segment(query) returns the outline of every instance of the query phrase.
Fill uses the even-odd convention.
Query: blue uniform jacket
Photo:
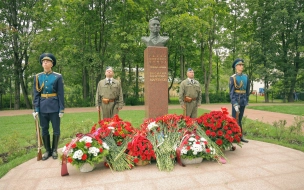
[[[63,79],[61,74],[52,71],[48,73],[43,72],[38,74],[34,77],[34,96],[33,100],[34,108],[35,112],[48,113],[55,113],[55,112],[59,113],[59,112],[63,113],[64,111],[64,96]],[[52,94],[55,93],[58,95],[51,97],[41,97],[41,94]]]
[[[249,80],[247,75],[245,74],[235,74],[230,77],[229,85],[230,95],[231,104],[234,106],[237,105],[244,106],[248,105],[249,98],[250,92],[250,80]],[[241,91],[242,93],[239,92]]]

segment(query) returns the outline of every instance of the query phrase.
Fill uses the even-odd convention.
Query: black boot
[[[242,137],[244,136],[242,134],[241,140],[242,142],[246,143],[250,142]]]
[[[51,152],[50,141],[50,135],[46,135],[42,136],[43,143],[46,150],[46,151],[42,156],[42,160],[47,160],[52,154],[51,155],[52,150]]]
[[[248,143],[249,141],[245,139],[244,138],[244,134],[242,128],[242,126],[240,126],[241,128],[242,137],[241,138],[241,142]]]
[[[52,150],[52,155],[53,159],[57,159],[58,157],[58,153],[57,153],[59,138],[61,136],[57,135],[53,135],[53,139],[52,148],[53,152]]]

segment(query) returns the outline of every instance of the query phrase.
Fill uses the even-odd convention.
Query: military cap
[[[232,67],[233,68],[235,68],[235,66],[241,63],[245,64],[244,63],[244,60],[239,58],[238,58],[233,62]]]
[[[40,64],[42,64],[43,60],[48,60],[52,61],[54,67],[56,64],[56,59],[54,55],[50,53],[43,53],[42,55],[41,53],[39,60],[40,60]]]
[[[188,71],[193,71],[193,69],[192,68],[188,68],[187,71],[190,72]]]
[[[113,68],[111,66],[107,66],[106,69],[107,70],[112,70],[113,72]]]

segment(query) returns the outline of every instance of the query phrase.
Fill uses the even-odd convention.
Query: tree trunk
[[[180,72],[181,80],[184,80],[185,78],[185,71],[184,60],[183,49],[180,45]]]
[[[139,76],[139,72],[138,67],[139,69],[138,64],[136,64],[136,69],[135,73],[136,71],[135,76],[136,74],[135,79],[135,96],[137,100],[139,97],[139,80],[138,82]]]
[[[89,84],[88,71],[86,67],[83,67],[82,78],[83,94],[83,100],[86,100],[89,96]]]
[[[219,77],[220,79],[219,72],[219,53],[217,49],[216,51],[217,60],[216,65],[216,77],[217,81],[216,86],[216,93],[220,92],[219,91]]]
[[[24,99],[26,106],[27,109],[31,109],[32,107],[32,103],[30,103],[28,96],[28,92],[27,88],[28,90],[26,83],[27,85],[27,81],[23,76],[23,74],[28,64],[28,58],[29,58],[27,54],[27,50],[26,49],[24,53],[25,57],[25,63],[24,67],[20,73],[20,77],[21,87],[24,97]]]
[[[204,60],[204,53],[205,47],[203,39],[201,42],[200,51],[201,66],[202,70],[204,74],[204,78],[203,82],[204,81],[203,83],[205,87],[206,79],[206,70]]]
[[[18,71],[15,67],[14,77],[15,79],[14,83],[15,83],[14,99],[14,109],[16,110],[20,109],[20,83]]]
[[[24,99],[26,106],[27,109],[31,109],[32,108],[31,104],[32,105],[29,100],[28,95],[27,89],[26,89],[23,77],[22,78],[22,74],[20,74],[20,80],[21,88],[23,93]]]
[[[212,52],[213,46],[213,40],[209,41],[209,66],[208,71],[205,72],[206,76],[205,87],[205,94],[206,104],[209,104],[210,103],[209,92],[209,88],[211,80],[212,70],[212,60],[213,50]]]
[[[177,52],[175,52],[174,62],[174,66],[172,71],[170,71],[174,74],[171,74],[171,80],[168,90],[168,101],[170,104],[170,95],[169,93],[174,83],[174,82],[176,75],[177,71],[176,73],[177,65]],[[168,57],[170,57],[169,54]]]
[[[127,88],[126,81],[126,75],[125,71],[126,63],[126,55],[123,53],[121,61],[122,61],[121,76],[121,86],[123,91],[124,99],[125,97]]]

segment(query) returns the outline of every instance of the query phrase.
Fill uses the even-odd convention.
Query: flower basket
[[[80,169],[83,168],[84,173],[85,172],[90,169],[86,169],[89,168],[94,167],[94,165],[102,162],[109,153],[109,147],[105,141],[104,143],[101,139],[97,138],[92,134],[89,133],[84,135],[82,134],[77,134],[75,139],[65,145],[62,150],[64,156],[62,156],[63,162],[67,162],[75,166]],[[94,168],[90,170],[92,171]]]
[[[80,166],[79,170],[81,171],[79,172],[90,172],[94,170],[95,169],[95,165],[91,165],[88,163],[84,163],[84,164]]]
[[[198,134],[191,133],[193,134],[186,134],[182,139],[180,144],[177,148],[176,150],[177,154],[177,159],[180,165],[185,166],[183,165],[196,164],[202,162],[204,156],[207,156],[211,151],[208,146],[208,143],[206,139],[197,135]]]
[[[185,158],[181,158],[181,160],[182,164],[186,165],[195,164],[201,163],[203,160],[203,158],[201,157],[197,158],[189,159]]]

